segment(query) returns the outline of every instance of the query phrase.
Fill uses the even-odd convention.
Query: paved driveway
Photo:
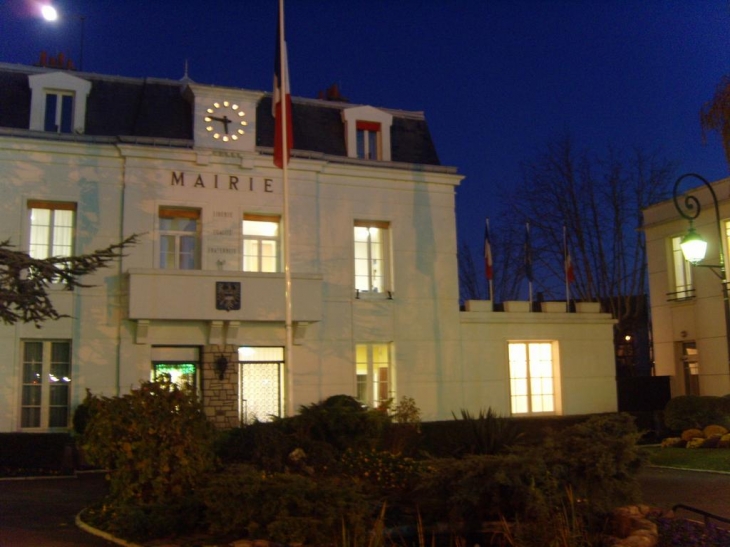
[[[77,528],[74,521],[77,513],[86,506],[100,499],[105,495],[106,487],[103,475],[95,474],[71,478],[24,480],[0,480],[0,547],[108,547],[114,544],[84,532]]]
[[[661,468],[646,468],[640,475],[644,503],[663,508],[670,509],[677,504],[682,504],[692,506],[725,518],[730,518],[730,474],[726,474],[665,469]],[[694,518],[701,518],[696,515],[683,511],[678,511],[678,515]]]

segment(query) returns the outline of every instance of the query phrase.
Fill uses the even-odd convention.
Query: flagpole
[[[563,226],[563,232],[564,254],[564,274],[565,280],[566,302],[566,312],[570,312],[570,295],[569,266],[568,258],[569,256],[568,252],[567,239],[567,231],[565,226]]]
[[[285,327],[286,331],[285,352],[285,365],[286,369],[285,380],[285,415],[293,415],[294,411],[293,404],[293,339],[292,306],[291,256],[290,247],[290,234],[289,187],[288,166],[289,150],[287,94],[289,87],[288,61],[284,29],[284,0],[279,0],[279,40],[281,76],[281,88],[280,99],[282,103],[281,114],[283,157],[282,165],[283,175],[283,202],[284,246],[285,298]]]
[[[529,267],[528,284],[529,312],[533,312],[533,282],[532,261],[530,244],[529,229],[529,222],[526,222],[526,263]]]

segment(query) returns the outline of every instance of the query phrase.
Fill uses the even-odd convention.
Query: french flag
[[[277,32],[272,103],[272,114],[275,120],[274,161],[276,167],[283,168],[290,160],[293,143],[292,105],[290,89],[286,43],[284,36],[284,11],[283,0],[279,1],[279,14]]]

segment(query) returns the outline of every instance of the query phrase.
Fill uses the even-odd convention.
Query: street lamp
[[[703,177],[694,173],[688,173],[679,177],[675,183],[673,194],[674,205],[681,216],[689,221],[688,233],[682,239],[680,245],[685,259],[694,266],[709,268],[721,281],[725,319],[726,339],[728,350],[728,361],[730,367],[730,312],[723,240],[723,233],[719,209],[719,203],[715,192],[711,184]],[[693,221],[700,215],[701,207],[699,200],[695,195],[690,194],[684,195],[683,206],[680,201],[679,187],[683,180],[688,178],[696,178],[709,190],[714,204],[716,225],[718,236],[719,264],[704,264],[700,262],[704,260],[707,248],[707,243],[694,228]]]

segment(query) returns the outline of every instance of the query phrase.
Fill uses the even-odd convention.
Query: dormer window
[[[53,72],[29,76],[29,85],[32,93],[29,129],[57,133],[84,133],[85,129],[86,100],[91,88],[90,82],[63,72]]]
[[[44,131],[60,133],[71,133],[73,128],[74,97],[73,93],[65,92],[61,91],[57,92],[48,91],[45,96],[45,104]]]
[[[381,124],[377,122],[357,121],[357,131],[356,135],[357,143],[357,157],[361,159],[366,159],[377,160],[382,159],[381,132]]]
[[[348,157],[370,160],[391,161],[391,145],[390,132],[393,116],[387,112],[368,106],[362,106],[344,109],[342,114],[345,127],[347,153]]]

